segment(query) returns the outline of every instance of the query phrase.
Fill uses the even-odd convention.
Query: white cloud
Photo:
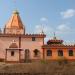
[[[42,29],[42,26],[40,25],[36,25],[35,28],[35,32],[37,33],[41,33]]]
[[[47,21],[49,20],[45,17],[43,17],[39,20],[42,21]]]
[[[60,35],[62,34],[63,35],[73,34],[75,31],[75,30],[68,25],[66,24],[61,24],[57,26],[56,31],[57,34]]]
[[[35,28],[35,32],[37,33],[41,33],[42,31],[43,30],[45,34],[50,34],[50,32],[53,32],[53,29],[50,27],[46,25],[42,26],[43,25],[36,25]]]
[[[75,16],[75,9],[69,9],[60,13],[61,15],[64,19],[69,18]]]
[[[66,25],[66,24],[62,24],[58,26],[57,29],[61,31],[69,31],[70,30],[69,26]]]
[[[46,26],[45,28],[41,25],[36,25],[35,28],[36,33],[41,33],[43,29],[44,32],[46,32],[48,31],[48,28]]]

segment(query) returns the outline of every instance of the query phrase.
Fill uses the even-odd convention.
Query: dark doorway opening
[[[25,61],[23,62],[30,62],[30,53],[29,49],[25,49]]]

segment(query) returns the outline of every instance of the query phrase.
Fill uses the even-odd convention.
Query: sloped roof
[[[10,48],[18,48],[18,47],[15,41],[13,41],[9,47]]]

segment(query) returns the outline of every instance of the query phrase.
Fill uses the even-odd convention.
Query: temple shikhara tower
[[[63,40],[60,40],[55,37],[53,37],[53,39],[48,40],[47,44],[44,43],[44,38],[47,36],[43,33],[35,34],[30,34],[26,33],[28,34],[25,33],[26,31],[25,25],[22,22],[18,11],[14,11],[12,15],[8,21],[5,25],[4,30],[3,28],[3,32],[0,32],[0,61],[7,62],[23,62],[30,61],[45,60],[57,60],[59,56],[60,57],[64,57],[69,60],[75,60],[75,45],[65,45],[63,44]]]
[[[24,25],[23,25],[19,15],[19,12],[16,11],[18,10],[14,11],[10,19],[6,25],[5,24],[4,33],[7,34],[25,34],[25,30]]]

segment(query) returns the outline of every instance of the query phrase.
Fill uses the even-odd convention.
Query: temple
[[[64,45],[63,42],[65,41],[57,39],[55,35],[53,38],[53,39],[48,40],[47,44],[44,43],[44,38],[47,36],[43,33],[39,34],[29,34],[27,33],[26,35],[26,32],[25,25],[23,24],[19,15],[19,12],[18,11],[14,11],[8,22],[6,23],[2,33],[0,30],[0,61],[7,62],[20,62],[18,63],[23,62],[30,61],[45,60],[57,60],[59,56],[60,57],[64,57],[68,60],[75,60],[75,45]]]

